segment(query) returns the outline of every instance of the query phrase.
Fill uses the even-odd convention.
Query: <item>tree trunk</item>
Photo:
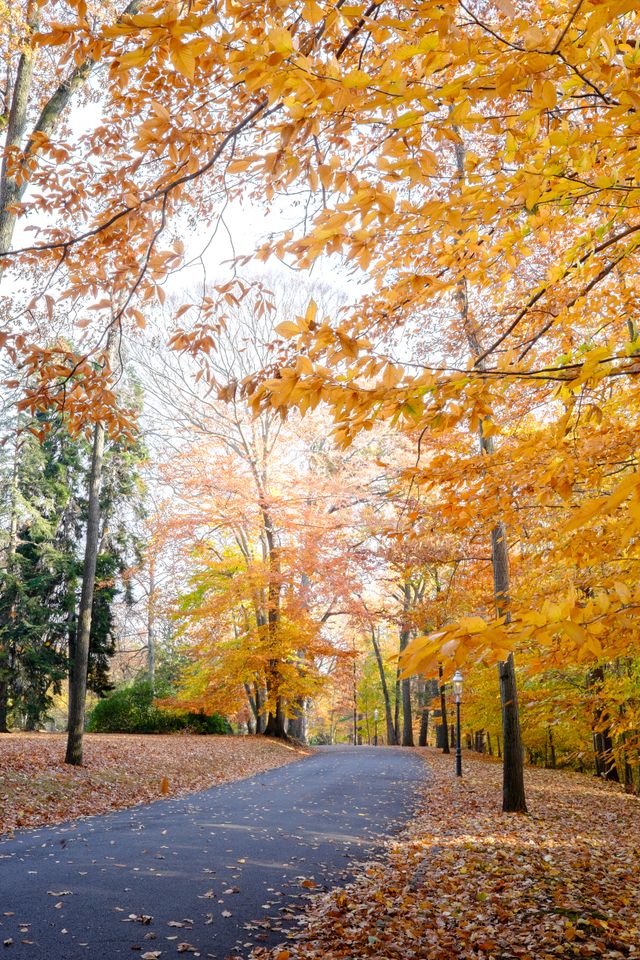
[[[551,768],[556,768],[556,754],[555,745],[552,732],[551,727],[548,727],[548,741],[549,751],[550,755],[549,760]]]
[[[450,754],[447,714],[445,684],[443,678],[443,666],[439,663],[440,708],[441,708],[441,723],[443,730],[441,735],[442,739],[441,743],[444,754]]]
[[[499,674],[502,711],[503,741],[503,812],[527,812],[524,783],[524,773],[523,754],[518,711],[516,679],[513,655],[511,653],[505,662],[499,662]]]
[[[420,747],[426,747],[428,738],[429,716],[429,708],[423,708],[421,714],[421,719],[419,737],[418,743]]]
[[[402,741],[402,746],[414,747],[412,708],[411,697],[411,678],[402,679],[403,726]]]
[[[259,734],[264,734],[266,728],[267,718],[264,708],[266,697],[264,689],[263,690],[257,682],[254,685],[256,709],[256,732]]]
[[[526,808],[524,797],[524,761],[521,745],[521,738],[515,686],[515,672],[512,654],[506,662],[499,665],[504,747],[503,772],[503,810],[519,809],[521,803]],[[510,621],[509,604],[509,572],[506,530],[502,521],[498,521],[491,533],[493,578],[494,582],[494,595],[498,616]],[[477,331],[470,316],[467,283],[463,278],[458,285],[456,295],[462,324],[471,353],[477,361],[478,369],[485,370],[485,362],[479,359],[483,353]],[[464,183],[465,143],[460,135],[454,147],[458,178]],[[478,434],[481,454],[492,455],[494,448],[492,436],[484,436],[482,420]],[[513,683],[513,698],[509,701],[502,700],[503,692]],[[514,738],[521,747],[515,750],[507,745],[507,739],[513,742]],[[502,675],[504,666],[505,675],[513,674],[507,685],[503,684]],[[520,796],[517,784],[521,784],[522,795]],[[509,739],[505,724],[509,724]]]
[[[6,564],[7,572],[10,576],[14,573],[18,543],[18,498],[21,442],[20,441],[20,415],[18,414],[15,431],[15,438],[10,491],[10,512],[9,533]],[[0,733],[9,733],[8,721],[9,703],[16,653],[15,642],[12,640],[0,648]],[[10,620],[15,617],[15,592],[14,601],[11,606]]]
[[[414,746],[412,709],[411,696],[411,678],[402,679],[403,726],[402,745],[412,747]]]
[[[396,744],[400,744],[400,709],[401,695],[400,672],[400,667],[398,663],[396,673],[394,691],[394,720],[393,724],[394,728],[394,740]]]
[[[610,731],[608,713],[596,702],[593,724],[594,755],[596,775],[613,782],[620,781],[613,749],[613,742]],[[599,666],[590,672],[588,679],[588,687],[595,687],[596,695],[604,680],[604,667]]]
[[[277,738],[287,739],[286,722],[282,699],[279,695],[276,700],[276,705],[275,712],[270,710],[268,716],[266,726],[264,730],[264,735]]]
[[[393,717],[389,693],[380,648],[373,625],[371,631],[372,643],[377,664],[382,688],[385,711],[385,716],[387,732],[387,743],[390,745],[396,745],[397,743],[393,721]]]
[[[82,765],[89,648],[100,522],[100,498],[105,442],[105,427],[100,423],[95,426],[89,489],[88,514],[81,594],[73,665],[69,686],[68,733],[65,762],[72,765]]]
[[[9,733],[8,722],[8,696],[9,692],[8,683],[6,680],[0,680],[0,733]]]
[[[307,739],[307,717],[306,712],[307,708],[306,697],[294,704],[293,711],[293,716],[289,718],[288,731],[288,735],[301,743],[306,743]]]
[[[152,692],[155,692],[155,623],[156,619],[155,614],[156,593],[155,578],[155,558],[151,557],[149,564],[149,587],[147,619],[147,667],[148,677]]]
[[[259,716],[256,701],[251,691],[250,685],[246,682],[243,683],[244,688],[248,703],[253,717],[253,721],[249,720],[248,725],[249,733],[258,733],[258,722]]]

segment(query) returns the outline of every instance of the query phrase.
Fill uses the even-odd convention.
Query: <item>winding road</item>
[[[23,960],[104,960],[157,954],[163,960],[180,954],[220,959],[246,957],[252,946],[278,943],[307,895],[332,886],[357,870],[357,861],[369,858],[384,837],[402,827],[415,807],[426,768],[416,753],[390,748],[324,747],[309,757],[251,778],[175,799],[48,828],[23,831],[0,843],[0,942],[6,943],[5,956]]]

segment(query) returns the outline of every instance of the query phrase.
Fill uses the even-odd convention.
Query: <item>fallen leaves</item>
[[[64,764],[65,734],[0,734],[0,834],[22,827],[33,827],[121,809],[167,796],[177,796],[226,782],[242,779],[296,760],[308,752],[261,737],[162,735],[85,735],[85,767],[77,768]],[[62,891],[49,894],[60,898],[72,891]]]
[[[313,897],[302,929],[294,934],[285,948],[255,950],[253,957],[274,960],[335,960],[374,958],[378,960],[468,960],[482,958],[498,960],[555,960],[559,958],[640,958],[640,872],[637,867],[640,844],[637,835],[640,802],[616,788],[583,775],[529,768],[526,773],[530,816],[507,815],[500,812],[501,765],[464,757],[464,779],[456,780],[452,760],[430,751],[423,754],[431,772],[426,781],[424,806],[400,838],[389,845],[387,860],[364,865],[350,885]]]

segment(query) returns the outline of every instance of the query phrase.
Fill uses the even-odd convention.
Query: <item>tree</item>
[[[476,578],[452,573],[451,619],[437,637],[416,639],[405,654],[418,672],[434,660],[506,663],[535,646],[545,671],[563,662],[614,672],[637,648],[635,534],[640,526],[636,384],[637,170],[629,144],[635,136],[636,12],[620,1],[469,5],[440,0],[419,5],[397,0],[389,17],[380,5],[240,3],[228,15],[197,1],[183,11],[163,6],[108,27],[79,18],[72,32],[54,24],[36,40],[81,61],[89,55],[110,65],[104,98],[105,129],[65,143],[74,177],[74,207],[63,223],[58,172],[39,161],[32,213],[45,208],[51,220],[33,244],[2,259],[28,272],[38,265],[81,301],[115,276],[116,322],[144,323],[140,305],[159,297],[159,285],[184,254],[180,241],[160,251],[160,238],[180,209],[213,225],[230,196],[273,201],[302,192],[307,200],[304,218],[257,251],[304,269],[327,257],[343,257],[369,281],[367,296],[356,296],[351,309],[326,315],[312,307],[286,319],[259,375],[249,370],[241,387],[257,412],[312,411],[324,402],[334,415],[337,440],[345,446],[381,422],[416,439],[416,467],[410,480],[422,498],[434,498],[448,534],[476,546],[494,530],[491,558],[483,547],[474,554]],[[238,297],[239,284],[229,281],[206,293],[171,342],[178,351],[213,358],[226,304]],[[501,544],[510,568],[510,624],[495,616],[496,585],[489,576]],[[45,382],[60,384],[59,358],[15,339],[29,364],[42,361]],[[85,362],[70,406],[79,411],[102,381]],[[462,283],[479,349],[472,352],[459,315]],[[479,431],[501,439],[492,452],[471,449]],[[92,417],[110,414],[106,400]],[[472,588],[468,598],[459,589],[464,579]]]
[[[14,721],[34,730],[42,723],[54,693],[59,693],[73,653],[77,616],[77,597],[81,572],[78,554],[86,520],[85,484],[88,465],[88,449],[84,438],[70,436],[63,418],[56,414],[47,419],[41,415],[31,422],[23,417],[18,419],[16,443],[10,454],[7,508],[16,531],[7,540],[7,562],[0,580],[0,648],[10,668],[4,674],[2,715],[6,717],[10,705]],[[132,503],[136,481],[136,456],[123,442],[109,445],[107,465],[108,481],[102,497],[103,524],[97,557],[98,581],[93,603],[93,618],[89,641],[88,678],[89,688],[99,694],[110,688],[106,670],[114,648],[112,604],[117,593],[117,579],[125,567],[131,542],[117,516],[124,503]]]

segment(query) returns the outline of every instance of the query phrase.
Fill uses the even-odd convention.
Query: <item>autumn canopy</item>
[[[159,695],[164,707],[215,710],[276,735],[301,734],[309,719],[332,738],[337,717],[353,717],[352,739],[366,736],[379,703],[387,739],[413,743],[413,722],[446,705],[433,698],[458,667],[469,677],[467,723],[505,753],[505,809],[524,809],[521,736],[532,760],[560,750],[569,764],[589,764],[594,744],[598,772],[636,784],[640,724],[638,400],[640,25],[636,0],[455,0],[347,3],[342,0],[131,1],[27,0],[0,8],[6,65],[0,239],[6,454],[3,468],[5,580],[0,661],[2,716],[21,715],[20,689],[10,686],[19,646],[10,624],[34,511],[25,506],[23,435],[46,445],[57,430],[81,446],[86,498],[71,658],[75,683],[89,663],[96,574],[105,543],[104,469],[136,448],[146,473],[137,550],[101,579],[144,584],[146,645],[172,647],[171,685]],[[79,761],[86,691],[71,687],[71,762]],[[260,230],[243,230],[241,210],[265,216]],[[210,257],[224,231],[234,235],[225,257]]]

